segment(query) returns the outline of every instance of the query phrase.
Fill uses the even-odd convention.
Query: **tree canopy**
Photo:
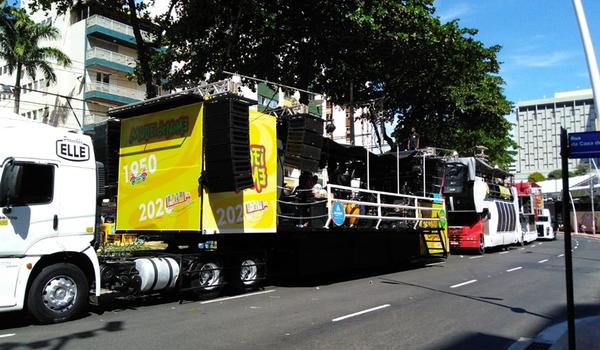
[[[542,173],[538,172],[532,172],[528,177],[528,181],[531,182],[537,182],[544,181],[545,179],[544,175]]]
[[[377,123],[397,121],[393,135],[399,144],[404,144],[411,126],[416,126],[421,136],[421,145],[453,149],[468,155],[477,144],[487,147],[490,162],[506,168],[516,147],[509,134],[512,125],[505,119],[512,107],[503,94],[498,59],[499,46],[486,46],[476,38],[477,29],[460,27],[458,20],[444,23],[436,16],[433,0],[351,0],[340,2],[320,0],[293,1],[287,0],[171,0],[168,12],[154,19],[162,31],[157,35],[155,45],[164,49],[148,52],[148,67],[137,70],[140,81],[160,81],[168,86],[193,86],[206,79],[216,80],[224,77],[223,71],[230,71],[325,94],[338,104],[359,106],[374,99],[380,102],[370,115],[378,118]],[[72,0],[34,0],[33,4],[55,4],[68,8]],[[105,3],[123,4],[132,0],[99,0]],[[131,13],[147,16],[141,7]]]
[[[512,161],[508,149],[516,146],[508,134],[512,126],[504,117],[512,109],[502,92],[503,81],[499,75],[498,46],[487,47],[475,38],[477,30],[460,27],[457,21],[442,23],[436,15],[432,0],[386,1],[353,0],[335,3],[321,0],[294,1],[278,0],[258,0],[245,2],[208,0],[202,1],[180,0],[175,8],[177,15],[165,32],[163,45],[168,49],[160,53],[163,57],[159,62],[184,62],[180,69],[168,75],[174,85],[188,84],[192,85],[203,79],[206,72],[213,72],[212,80],[221,78],[224,70],[236,72],[327,94],[335,102],[346,105],[350,100],[350,84],[353,90],[353,100],[357,105],[364,101],[381,98],[384,107],[379,112],[387,121],[398,120],[394,136],[402,145],[412,125],[418,127],[423,145],[455,149],[463,153],[478,145],[488,146],[490,162],[505,167]]]
[[[57,29],[51,25],[35,23],[24,10],[12,7],[5,7],[0,15],[0,58],[7,63],[9,75],[15,73],[14,97],[15,95],[14,112],[18,114],[20,107],[21,79],[25,74],[35,81],[37,70],[41,71],[48,83],[56,82],[56,74],[49,60],[55,60],[59,65],[68,66],[72,63],[67,55],[57,48],[40,46],[43,40],[52,40],[60,37]]]

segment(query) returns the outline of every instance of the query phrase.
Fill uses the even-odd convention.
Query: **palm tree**
[[[21,80],[25,73],[34,81],[38,70],[42,72],[48,84],[56,81],[56,75],[50,61],[56,61],[56,64],[66,67],[72,63],[69,57],[57,48],[49,47],[40,47],[40,41],[45,40],[54,40],[60,37],[58,29],[49,24],[36,24],[23,9],[11,7],[4,10],[0,20],[0,58],[7,62],[9,74],[17,73],[14,89],[14,113],[19,113],[21,87],[20,86]]]

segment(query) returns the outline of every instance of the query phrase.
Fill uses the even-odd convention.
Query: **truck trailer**
[[[169,291],[185,296],[187,292],[215,296],[226,286],[241,291],[258,288],[264,279],[275,274],[327,273],[344,269],[385,266],[429,256],[445,257],[448,252],[444,200],[440,195],[403,193],[399,184],[392,189],[387,180],[371,179],[371,173],[394,161],[399,169],[401,160],[419,155],[394,153],[377,156],[361,147],[342,146],[323,136],[323,121],[320,117],[287,109],[258,112],[253,101],[243,97],[239,85],[229,79],[110,110],[109,115],[119,122],[118,162],[98,163],[94,146],[90,135],[30,121],[16,115],[0,116],[0,281],[0,312],[25,310],[42,324],[70,320],[85,310],[89,302],[98,303],[102,293],[131,297]],[[114,207],[115,234],[135,236],[135,244],[119,248],[106,242],[111,233],[101,234],[101,218],[105,218],[107,201]],[[290,173],[301,172],[297,188],[290,188]],[[320,190],[314,185],[316,175],[322,183]],[[118,182],[105,183],[111,176]]]

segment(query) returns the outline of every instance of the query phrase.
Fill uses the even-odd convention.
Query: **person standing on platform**
[[[408,138],[407,147],[408,150],[414,150],[419,149],[419,140],[420,136],[419,135],[416,131],[415,127],[412,127]]]

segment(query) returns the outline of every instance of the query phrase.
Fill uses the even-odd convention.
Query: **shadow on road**
[[[491,350],[505,350],[521,337],[529,338],[533,338],[548,327],[561,322],[565,321],[566,315],[566,306],[558,306],[549,314],[558,315],[553,319],[547,319],[540,328],[536,330],[531,334],[523,334],[512,339],[497,335],[477,332],[468,334],[458,335],[450,340],[444,339],[442,344],[437,344],[429,348],[431,350],[478,350],[482,349]],[[596,316],[600,315],[600,305],[596,304],[580,304],[575,306],[575,310],[576,318],[583,318],[591,316]]]
[[[381,267],[366,269],[349,269],[345,271],[338,271],[334,273],[316,273],[308,275],[290,274],[280,274],[269,279],[268,283],[274,286],[287,287],[312,287],[328,285],[343,282],[395,273],[424,268],[427,263],[443,261],[439,259],[431,259],[416,262],[406,263],[393,267]],[[434,266],[426,268],[436,268]]]
[[[552,321],[554,319],[550,316],[536,313],[528,311],[526,309],[514,307],[496,302],[490,300],[503,300],[498,298],[486,297],[475,297],[471,296],[448,291],[426,286],[391,279],[383,277],[380,279],[382,283],[389,284],[402,285],[414,287],[424,289],[431,291],[445,294],[463,298],[497,306],[508,309],[516,313],[524,313],[545,319]]]
[[[85,339],[94,337],[104,332],[117,332],[123,330],[123,322],[119,321],[109,322],[103,327],[62,336],[35,341],[27,343],[15,342],[11,342],[0,344],[0,350],[27,349],[43,349],[50,348],[48,349],[58,350],[63,348],[70,342],[76,339]]]
[[[460,336],[454,337],[450,340],[444,340],[444,343],[436,345],[430,348],[432,350],[479,350],[483,349],[490,350],[501,349],[503,350],[509,347],[515,340],[508,338],[491,334],[481,333],[477,332],[472,334],[467,334]]]

